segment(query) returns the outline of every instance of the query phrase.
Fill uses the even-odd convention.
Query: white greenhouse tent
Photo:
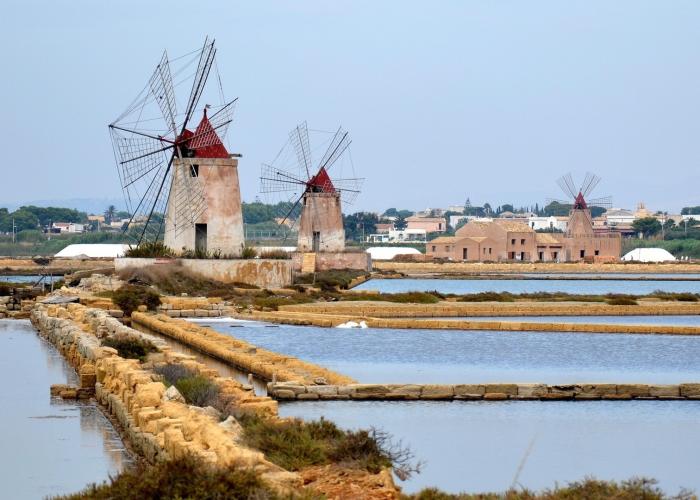
[[[123,244],[72,244],[67,246],[56,254],[55,257],[60,258],[114,258],[123,256],[129,245]]]
[[[626,261],[651,262],[659,262],[676,261],[677,259],[670,253],[666,250],[661,248],[636,248],[623,256],[621,260]]]
[[[414,248],[408,247],[370,247],[365,250],[371,255],[372,260],[390,260],[399,255],[422,255],[421,252]]]

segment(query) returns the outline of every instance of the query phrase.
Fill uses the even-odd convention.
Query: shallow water
[[[467,294],[485,292],[508,292],[512,293],[561,292],[575,294],[600,294],[615,293],[644,295],[659,290],[678,293],[683,292],[700,293],[700,281],[680,281],[648,280],[642,281],[620,280],[569,280],[487,279],[456,279],[406,279],[372,279],[354,288],[353,290],[372,290],[387,293],[395,293],[413,291],[429,291],[436,290],[442,293]]]
[[[546,278],[555,277],[570,278],[580,278],[584,279],[592,277],[597,278],[626,279],[661,279],[684,280],[700,280],[700,273],[512,273],[514,274],[527,277],[539,277]]]
[[[2,487],[2,497],[16,499],[33,498],[76,492],[92,482],[102,482],[132,463],[132,458],[125,448],[113,426],[93,402],[71,402],[50,398],[49,385],[59,383],[77,384],[77,375],[55,348],[38,336],[28,321],[0,320],[0,377],[6,382],[0,392],[0,483]]]
[[[0,282],[15,283],[22,283],[20,284],[29,283],[35,283],[43,277],[39,275],[0,275]],[[48,276],[43,278],[45,279],[42,281],[50,285],[52,278],[54,283],[63,277],[60,275],[55,275],[52,277]]]
[[[342,329],[281,325],[277,328],[262,328],[257,325],[231,328],[228,322],[211,323],[212,328],[270,350],[291,355],[329,368],[352,377],[361,382],[376,383],[421,383],[530,382],[553,383],[599,382],[677,383],[700,380],[700,337],[565,333],[403,329]]]
[[[661,488],[670,493],[677,493],[682,486],[700,491],[697,451],[700,447],[700,427],[698,421],[700,402],[651,401],[599,402],[451,402],[301,402],[280,404],[280,415],[314,419],[324,416],[345,428],[367,428],[373,426],[388,432],[412,450],[418,459],[426,462],[422,473],[404,483],[398,482],[406,492],[414,492],[424,487],[435,486],[450,492],[503,491],[511,485],[522,460],[526,457],[516,485],[531,488],[553,487],[555,482],[563,483],[582,479],[588,474],[600,479],[624,480],[636,475],[659,479]]]
[[[480,321],[529,322],[562,323],[618,324],[631,325],[652,325],[675,326],[700,326],[700,315],[682,315],[656,316],[641,315],[637,316],[501,316],[497,317],[493,316],[450,317],[432,318],[425,319],[456,320]]]

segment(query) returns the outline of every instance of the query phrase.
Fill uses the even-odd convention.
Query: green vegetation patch
[[[175,256],[175,252],[162,242],[158,241],[152,242],[143,242],[136,246],[130,247],[125,251],[124,256],[131,258],[166,258]]]
[[[610,499],[621,500],[690,500],[698,498],[693,494],[683,490],[677,495],[669,496],[656,486],[657,480],[642,478],[633,478],[629,480],[620,482],[612,481],[603,481],[587,477],[584,481],[570,483],[563,487],[557,487],[536,492],[528,489],[511,489],[502,493],[485,493],[469,494],[465,493],[453,494],[446,493],[434,488],[425,489],[413,495],[401,495],[401,500],[606,500]]]
[[[219,406],[219,387],[209,379],[198,374],[192,371],[183,365],[175,363],[169,363],[154,368],[155,372],[163,376],[164,382],[169,386],[173,384],[189,404],[202,407],[211,406],[215,407]]]
[[[158,352],[157,346],[145,339],[131,335],[115,335],[102,340],[102,346],[109,347],[116,349],[121,357],[129,359],[137,359],[143,362],[149,353]]]
[[[148,310],[155,310],[161,304],[160,295],[146,286],[130,285],[126,285],[113,292],[108,292],[102,295],[109,296],[116,305],[119,306],[126,316],[130,316],[140,305],[145,305]]]
[[[421,465],[413,463],[413,456],[408,449],[391,443],[390,436],[376,429],[352,431],[342,430],[332,422],[323,419],[307,422],[295,419],[281,421],[266,419],[255,416],[245,416],[239,420],[244,430],[244,440],[246,444],[263,452],[270,461],[290,471],[297,471],[310,466],[336,463],[377,473],[384,467],[392,467],[399,477],[406,478],[419,471]]]
[[[296,277],[295,284],[301,284],[312,285],[325,291],[332,291],[340,289],[348,289],[352,281],[360,277],[369,275],[368,273],[360,270],[342,269],[344,270],[335,270],[321,271],[314,273],[303,274]]]
[[[396,303],[409,303],[432,304],[436,303],[443,299],[445,296],[436,291],[422,292],[385,293],[350,293],[342,296],[342,301],[382,301]]]
[[[225,499],[260,499],[273,500],[291,497],[281,497],[261,480],[252,470],[232,468],[216,468],[205,464],[191,456],[187,456],[174,460],[158,463],[152,466],[143,466],[133,469],[128,469],[101,485],[92,484],[80,492],[74,494],[53,498],[64,500],[129,500],[137,498],[142,499],[200,499],[204,500]],[[304,499],[316,498],[308,494],[297,497]]]

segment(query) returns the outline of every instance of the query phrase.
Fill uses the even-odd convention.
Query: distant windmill
[[[217,50],[213,40],[206,39],[202,48],[173,59],[165,52],[152,75],[141,92],[130,105],[109,127],[122,188],[131,218],[127,229],[137,242],[163,240],[175,250],[206,250],[208,241],[212,250],[218,249],[226,253],[238,253],[243,242],[243,235],[236,159],[229,154],[222,142],[232,118],[237,99],[225,100],[215,59]],[[206,102],[199,122],[194,122],[194,115],[202,98]],[[190,91],[185,101],[175,90],[183,86]],[[227,192],[225,202],[219,193]],[[210,80],[210,72],[217,77]]]
[[[328,171],[348,155],[348,148],[351,142],[349,133],[340,127],[333,135],[324,153],[318,161],[314,161],[310,144],[307,124],[304,122],[293,129],[289,134],[289,141],[272,164],[284,161],[282,154],[286,149],[293,149],[296,157],[296,168],[287,166],[281,168],[275,165],[263,164],[261,171],[261,193],[280,194],[289,202],[289,207],[280,219],[280,224],[284,224],[301,208],[299,223],[298,250],[304,252],[334,252],[344,250],[345,236],[343,227],[341,202],[352,203],[359,194],[363,179],[359,178],[332,178]]]
[[[588,197],[597,186],[602,179],[596,175],[588,172],[585,177],[579,188],[576,188],[571,173],[568,173],[557,180],[557,182],[562,191],[569,197],[569,201],[553,199],[547,199],[548,203],[554,202],[571,207],[567,229],[567,235],[574,236],[593,235],[593,227],[590,209],[592,207],[610,208],[612,205],[612,199],[610,196],[588,199]]]

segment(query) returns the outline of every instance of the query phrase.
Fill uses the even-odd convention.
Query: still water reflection
[[[0,396],[0,479],[3,497],[16,499],[29,498],[33,499],[74,492],[93,482],[101,482],[133,463],[112,425],[92,402],[68,402],[50,398],[49,386],[58,383],[77,383],[77,376],[56,349],[38,336],[28,321],[0,320],[0,377],[5,381]]]
[[[629,402],[506,402],[500,403],[478,402],[302,402],[280,404],[280,415],[314,419],[324,416],[345,428],[367,428],[373,426],[386,431],[411,448],[417,458],[426,462],[423,472],[401,485],[407,493],[435,485],[450,492],[503,491],[511,485],[519,465],[531,445],[530,451],[518,480],[518,486],[533,488],[553,487],[555,482],[564,483],[591,475],[601,479],[623,480],[635,476],[655,477],[666,492],[675,493],[683,486],[700,492],[697,452],[700,448],[699,401],[633,401]]]

